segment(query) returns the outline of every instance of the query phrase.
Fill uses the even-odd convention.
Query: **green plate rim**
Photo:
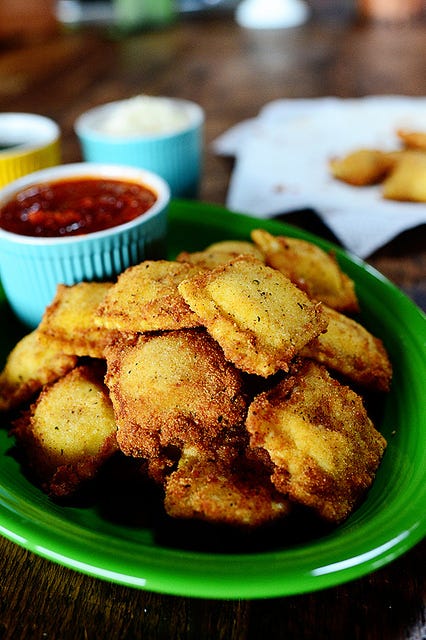
[[[24,490],[14,489],[14,473],[0,472],[0,534],[34,553],[79,572],[116,583],[164,594],[215,599],[248,599],[278,597],[311,592],[341,584],[361,577],[391,562],[417,544],[426,534],[426,448],[424,444],[426,421],[418,402],[426,372],[426,317],[418,307],[387,279],[367,264],[324,239],[279,221],[258,219],[227,211],[223,206],[193,201],[172,201],[169,214],[169,257],[173,258],[177,247],[194,250],[216,239],[247,238],[252,228],[263,227],[273,233],[291,235],[309,240],[328,250],[332,249],[344,269],[362,289],[361,303],[365,306],[364,321],[378,329],[377,333],[396,357],[402,358],[407,370],[400,382],[406,397],[409,388],[409,408],[419,422],[417,430],[407,438],[412,449],[418,448],[416,464],[399,454],[399,430],[389,432],[389,461],[400,473],[402,480],[412,476],[406,501],[392,504],[392,483],[381,482],[378,488],[375,483],[365,502],[343,525],[323,538],[286,549],[244,554],[204,553],[154,546],[132,537],[132,532],[120,529],[120,536],[115,530],[97,531],[85,525],[80,513],[53,505],[46,506],[46,497],[28,482]],[[396,399],[385,408],[384,421],[391,422],[393,413],[399,414],[406,410],[397,394]],[[4,456],[6,434],[0,432]],[[393,331],[388,327],[391,313]],[[374,306],[374,313],[369,312],[369,305]],[[373,506],[369,506],[370,494]]]

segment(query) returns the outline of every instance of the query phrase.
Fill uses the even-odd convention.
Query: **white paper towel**
[[[332,97],[296,100],[279,100],[267,104],[255,118],[239,123],[214,141],[213,148],[217,154],[236,156],[236,163],[231,179],[227,200],[228,209],[262,218],[266,218],[303,208],[313,208],[349,251],[364,258],[403,231],[426,222],[426,204],[394,202],[382,199],[380,186],[364,187],[353,187],[332,178],[328,165],[329,159],[363,147],[390,150],[399,148],[400,144],[396,134],[398,128],[426,131],[426,98],[415,98],[400,96],[372,96],[358,99],[341,99]]]

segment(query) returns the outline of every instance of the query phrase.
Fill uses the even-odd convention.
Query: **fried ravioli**
[[[93,478],[100,467],[118,448],[116,441],[116,427],[113,410],[106,388],[103,383],[103,369],[98,369],[98,365],[84,365],[75,368],[53,384],[45,387],[31,409],[15,422],[12,433],[27,455],[29,464],[44,490],[51,495],[63,497],[72,494],[85,481]]]
[[[120,447],[126,455],[147,458],[153,479],[161,482],[162,478],[175,463],[183,446],[189,442],[203,451],[219,447],[224,432],[230,435],[244,423],[247,407],[241,375],[225,358],[221,349],[204,330],[189,329],[159,334],[139,335],[126,342],[120,341],[107,348],[107,372],[106,381],[114,407],[118,428],[117,438]]]
[[[169,330],[193,327],[199,324],[197,317],[189,308],[178,292],[178,284],[184,279],[199,272],[198,268],[188,264],[164,260],[149,260],[129,268],[120,275],[116,283],[108,293],[103,303],[99,306],[96,322],[101,326],[112,329],[130,333],[161,330]]]
[[[334,256],[326,252],[312,243],[304,240],[285,236],[274,236],[261,228],[252,231],[252,239],[263,253],[267,264],[281,272],[302,289],[313,299],[321,301],[338,311],[352,313],[358,311],[359,307],[353,282],[340,268]]]
[[[258,527],[287,516],[292,508],[289,500],[275,489],[264,469],[249,463],[244,459],[235,459],[229,464],[209,458],[200,457],[198,450],[189,449],[184,452],[177,469],[166,479],[164,504],[166,511],[171,517],[185,519],[196,519],[218,524],[223,524],[241,527]]]
[[[391,156],[387,152],[374,149],[360,149],[349,153],[341,158],[334,158],[330,160],[329,164],[332,175],[337,179],[355,186],[365,186],[375,184],[382,180],[393,166],[393,161]]]
[[[166,512],[171,518],[190,519],[242,529],[254,529],[290,517],[285,523],[297,536],[306,525],[305,516],[338,525],[353,511],[372,483],[387,443],[367,416],[359,390],[388,391],[393,370],[382,342],[345,314],[359,310],[353,283],[341,270],[335,258],[309,242],[256,230],[252,233],[253,242],[234,240],[213,243],[200,252],[183,252],[174,260],[148,260],[126,270],[114,283],[82,283],[70,286],[60,285],[37,330],[22,339],[10,353],[0,377],[0,411],[14,410],[6,418],[30,476],[50,496],[66,497],[81,489],[84,497],[87,479],[91,481],[110,456],[122,491],[128,491],[130,479],[121,484],[122,464],[154,491],[154,500],[163,499]],[[123,497],[128,509],[136,493]],[[402,151],[394,153],[396,163],[402,154],[414,152]]]
[[[3,370],[0,374],[0,411],[9,411],[30,400],[35,393],[41,390],[43,386],[61,377],[75,366],[77,362],[77,357],[62,353],[58,348],[57,344],[50,341],[36,329],[23,337],[15,346],[9,354]]]
[[[55,297],[51,305],[47,308],[38,329],[53,342],[65,353],[80,356],[87,356],[95,358],[103,358],[104,347],[112,337],[111,332],[101,327],[97,327],[94,321],[96,310],[113,283],[103,282],[81,282],[73,285],[58,285]]]
[[[280,370],[287,370],[290,361],[301,348],[326,328],[326,321],[322,314],[321,303],[313,302],[283,274],[265,265],[252,256],[244,256],[182,282],[179,286],[179,291],[215,340],[221,345],[227,359],[244,371],[266,377]]]
[[[398,138],[403,142],[405,149],[414,149],[424,151],[426,151],[426,132],[422,131],[418,131],[410,130],[399,129],[397,132]]]
[[[300,351],[301,356],[311,358],[323,364],[327,367],[343,375],[355,384],[373,391],[385,392],[389,391],[392,374],[392,368],[389,358],[381,340],[372,335],[367,329],[354,320],[328,307],[324,307],[324,313],[328,319],[327,331],[315,338]]]
[[[202,251],[192,253],[184,251],[177,256],[176,260],[193,264],[205,269],[210,269],[234,259],[240,255],[252,255],[263,262],[263,256],[261,252],[254,243],[240,240],[229,240],[211,244]]]
[[[372,483],[386,446],[386,440],[374,427],[365,410],[361,398],[348,387],[342,385],[330,377],[325,368],[313,362],[305,361],[295,372],[272,389],[259,395],[250,406],[246,423],[251,436],[251,446],[265,449],[274,465],[272,481],[277,489],[295,501],[313,509],[324,519],[333,523],[339,523],[347,517]]]
[[[426,202],[426,153],[418,151],[407,151],[402,153],[394,169],[383,183],[382,188],[382,194],[385,199],[404,201],[418,202],[422,203]]]

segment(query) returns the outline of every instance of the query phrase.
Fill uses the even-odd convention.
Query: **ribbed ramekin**
[[[118,135],[114,133],[105,132],[102,128],[102,124],[114,111],[122,106],[124,101],[108,103],[85,112],[75,121],[75,131],[79,139],[84,159],[90,162],[115,162],[151,171],[161,176],[169,184],[172,197],[193,198],[198,196],[203,164],[203,144],[204,112],[198,104],[190,101],[169,98],[173,105],[182,109],[187,117],[187,124],[175,131],[164,133]]]
[[[21,322],[31,328],[38,325],[46,307],[53,300],[58,283],[71,284],[82,281],[99,281],[112,280],[127,267],[136,264],[144,259],[160,257],[164,248],[167,224],[167,214],[171,191],[162,178],[150,172],[122,166],[90,163],[75,163],[38,171],[17,180],[0,190],[0,208],[18,193],[32,185],[71,178],[106,178],[140,183],[154,191],[157,197],[155,202],[149,210],[131,221],[108,229],[91,233],[66,237],[33,237],[21,235],[0,229],[0,278],[7,298],[12,309]]]

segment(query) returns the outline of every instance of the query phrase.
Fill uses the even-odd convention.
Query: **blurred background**
[[[62,25],[70,27],[83,26],[115,26],[128,30],[164,25],[180,16],[203,17],[204,15],[235,16],[244,8],[244,16],[258,22],[249,26],[274,26],[273,21],[278,16],[286,15],[287,25],[281,22],[278,26],[294,26],[294,21],[300,20],[332,17],[342,19],[355,17],[394,22],[421,19],[425,14],[425,0],[164,0],[0,0],[0,40],[9,42],[14,39],[25,37],[33,39],[44,37]]]
[[[85,22],[106,22],[113,21],[117,5],[125,4],[129,7],[140,7],[151,2],[142,0],[57,0],[57,11],[62,21],[69,22],[75,20]],[[235,11],[241,0],[175,0],[171,2],[166,0],[173,7],[176,14],[195,14],[201,16],[206,13],[227,14]],[[315,10],[315,6],[322,5],[320,9],[341,7],[343,11],[353,8],[356,0],[312,0],[305,3]],[[153,5],[164,3],[164,0],[154,0]],[[262,0],[263,7],[268,7],[268,0]],[[402,0],[406,2],[411,0]]]

